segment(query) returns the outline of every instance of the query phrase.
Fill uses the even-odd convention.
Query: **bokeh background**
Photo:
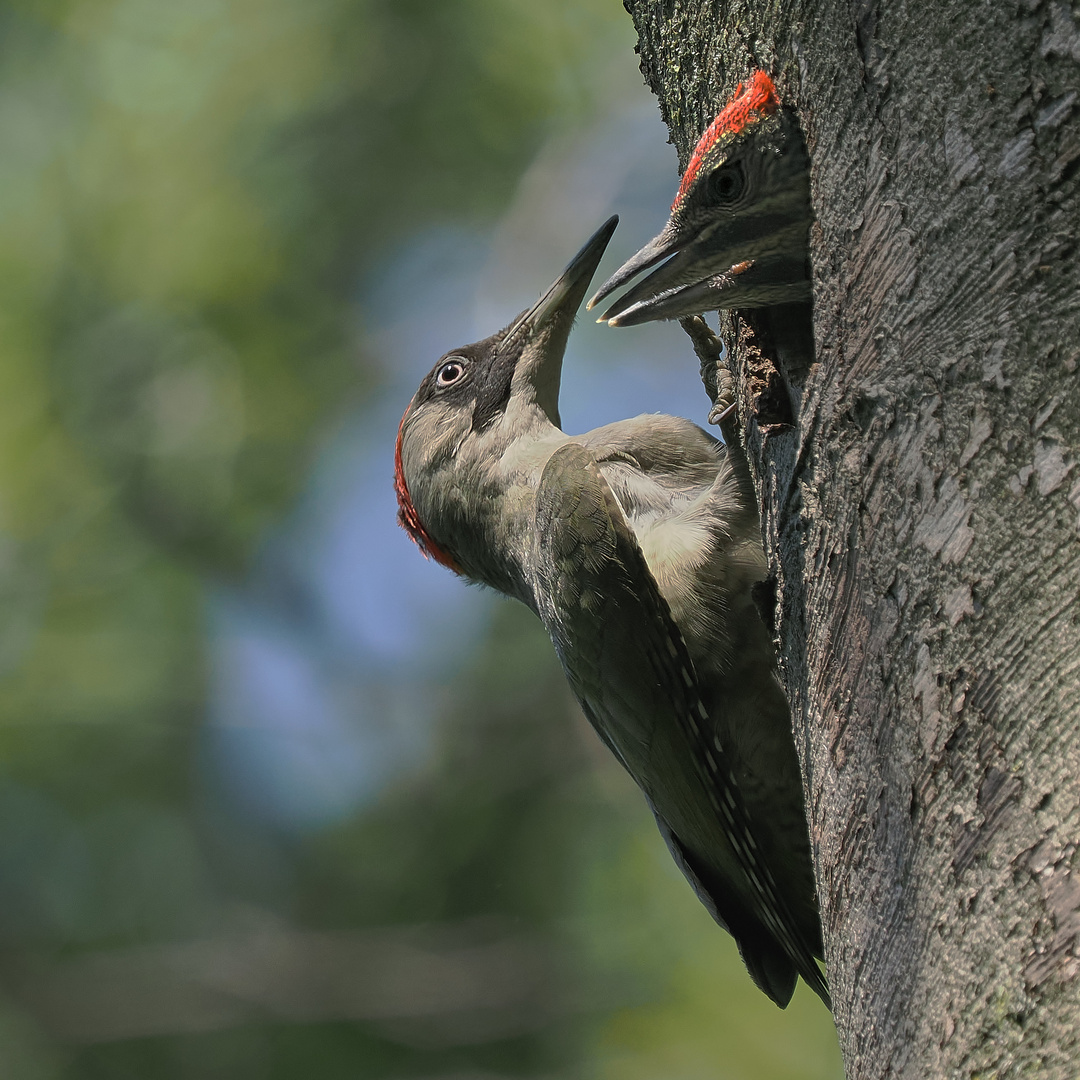
[[[532,301],[611,211],[624,217],[602,273],[660,229],[677,176],[675,156],[636,65],[632,25],[618,0],[25,0],[0,6],[0,1069],[3,1079],[315,1078],[690,1080],[841,1077],[830,1018],[804,987],[784,1014],[753,989],[730,940],[713,925],[673,866],[639,797],[578,715],[540,626],[528,613],[425,562],[394,523],[392,452],[397,421],[420,377],[446,349],[487,335]],[[694,358],[676,326],[613,331],[582,320],[567,358],[562,415],[571,432],[646,410],[705,415]]]

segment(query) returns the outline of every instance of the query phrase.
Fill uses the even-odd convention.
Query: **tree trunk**
[[[740,80],[757,66],[773,72],[782,98],[798,107],[812,159],[814,305],[726,318],[724,329],[736,366],[746,441],[762,506],[764,539],[777,585],[777,632],[805,777],[836,1021],[849,1077],[1080,1076],[1080,880],[1072,875],[1080,833],[1080,631],[1080,274],[1076,258],[1080,216],[1080,17],[1059,0],[977,5],[965,0],[794,0],[777,5],[684,0],[626,0],[639,32],[642,63],[684,164],[697,137]],[[812,329],[816,355],[799,340]]]

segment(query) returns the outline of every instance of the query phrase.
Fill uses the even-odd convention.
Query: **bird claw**
[[[711,425],[720,426],[735,414],[737,403],[734,399],[726,403],[723,399],[718,401],[708,415],[707,422]],[[731,394],[733,399],[734,395],[734,388],[732,384]]]
[[[719,426],[734,415],[736,407],[736,389],[734,379],[726,364],[727,352],[725,343],[699,314],[679,318],[680,325],[690,338],[700,364],[700,374],[706,390],[713,404],[707,419],[708,424]]]

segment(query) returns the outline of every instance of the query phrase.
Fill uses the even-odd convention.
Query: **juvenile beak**
[[[645,245],[606,280],[588,302],[585,310],[592,310],[599,302],[643,271],[661,261],[678,250],[684,240],[670,222],[664,230]],[[606,314],[597,321],[604,321],[608,318]]]
[[[757,215],[748,220],[722,226],[719,222],[695,236],[681,237],[669,227],[620,268],[589,303],[594,303],[642,270],[670,255],[669,259],[611,305],[599,319],[613,326],[628,326],[659,319],[671,319],[708,310],[757,307],[808,299],[811,294],[806,251],[807,220],[789,223]]]

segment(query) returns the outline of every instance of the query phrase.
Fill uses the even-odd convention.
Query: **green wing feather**
[[[537,494],[535,524],[538,610],[586,716],[646,794],[671,853],[718,922],[733,933],[754,981],[781,1006],[790,999],[797,971],[828,1005],[826,983],[766,865],[760,860],[752,826],[724,749],[714,737],[688,650],[625,517],[591,453],[577,443],[567,443],[552,455],[544,470]]]

